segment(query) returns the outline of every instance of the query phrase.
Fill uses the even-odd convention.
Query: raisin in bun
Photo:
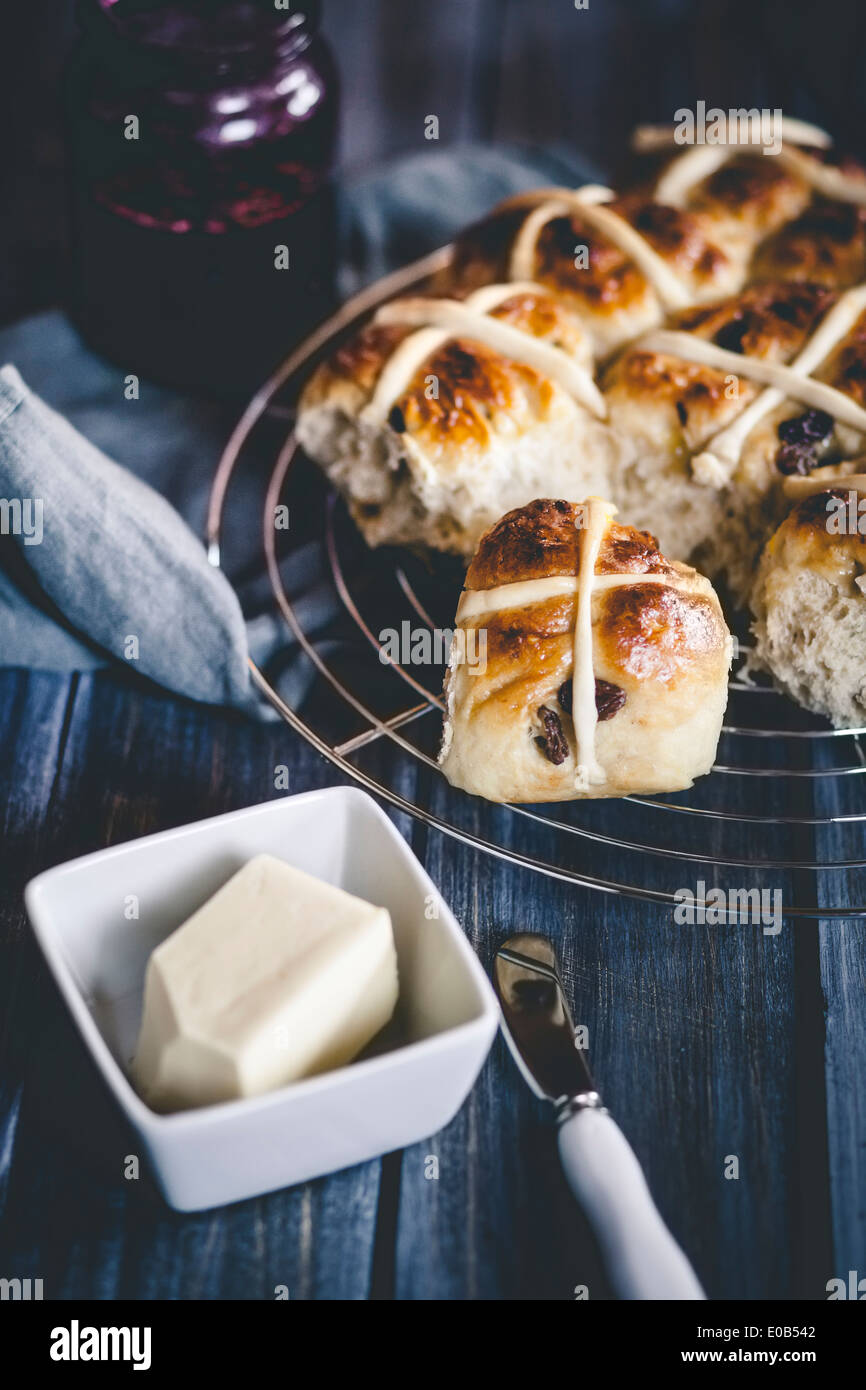
[[[578,506],[563,500],[540,499],[507,514],[483,537],[466,576],[445,686],[446,714],[440,763],[451,784],[497,802],[543,802],[681,790],[712,768],[725,707],[732,643],[711,583],[688,566],[667,560],[651,535],[614,523],[612,504],[592,498]]]
[[[824,477],[850,472],[852,465],[843,462],[866,448],[866,433],[837,417],[837,406],[830,400],[822,410],[787,397],[743,434],[730,482],[722,497],[724,515],[721,523],[710,533],[703,547],[689,558],[715,576],[724,573],[729,590],[743,606],[748,604],[761,551],[767,539],[791,509],[789,480],[817,474]],[[851,327],[841,335],[810,375],[812,381],[829,386],[854,407],[866,407],[866,312],[855,312],[865,295],[860,287],[830,301],[832,307],[824,316],[823,325],[829,325],[831,314],[839,315],[851,301]]]
[[[606,490],[612,441],[603,423],[604,401],[593,379],[593,359],[587,335],[566,308],[543,288],[518,285],[490,285],[461,301],[432,297],[393,302],[317,369],[302,393],[295,432],[301,444],[344,496],[354,519],[369,545],[408,544],[470,556],[483,532],[509,507],[518,506],[550,488],[575,502],[593,490]]]
[[[786,490],[793,497],[801,495],[764,548],[752,594],[754,647],[749,666],[770,672],[776,685],[804,707],[828,717],[836,727],[857,727],[866,723],[866,537],[859,528],[866,530],[866,477],[862,472],[841,476],[841,469],[825,469],[808,478],[791,479]]]
[[[840,293],[815,285],[770,282],[756,285],[719,304],[682,313],[665,331],[655,332],[620,357],[605,379],[611,427],[618,437],[620,462],[612,480],[612,495],[630,521],[657,534],[667,552],[688,560],[713,577],[724,576],[729,591],[740,605],[746,605],[762,543],[788,510],[780,492],[786,476],[849,457],[865,448],[866,285]]]

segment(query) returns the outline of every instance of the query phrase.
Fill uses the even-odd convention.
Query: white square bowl
[[[167,1202],[180,1211],[198,1210],[233,1202],[325,1174],[421,1140],[447,1125],[468,1093],[491,1046],[498,1022],[498,1005],[486,975],[456,921],[400,834],[373,800],[358,789],[347,787],[309,792],[159,833],[83,857],[42,873],[26,887],[26,907],[44,957],[99,1069],[141,1140]],[[128,1070],[140,1023],[145,967],[151,951],[255,854],[265,852],[390,911],[397,949],[400,997],[395,1018],[374,1056],[263,1095],[168,1115],[152,1112],[133,1089]]]

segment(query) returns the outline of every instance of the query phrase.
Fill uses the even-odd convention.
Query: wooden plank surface
[[[866,1043],[866,925],[862,922],[833,921],[821,924],[821,984],[826,1003],[826,1049],[825,1053],[828,1137],[832,1176],[833,1266],[827,1276],[847,1278],[849,1269],[863,1270],[866,1259]]]
[[[263,728],[134,689],[106,675],[73,682],[6,672],[0,675],[3,721],[17,748],[42,750],[35,777],[13,763],[5,789],[4,868],[8,883],[3,980],[14,980],[2,1070],[7,1086],[24,1088],[15,1128],[7,1127],[3,1169],[7,1207],[0,1248],[3,1266],[45,1280],[54,1296],[271,1297],[276,1284],[287,1284],[293,1297],[570,1298],[584,1284],[593,1299],[610,1295],[593,1244],[558,1171],[550,1125],[499,1041],[467,1103],[449,1129],[400,1155],[218,1213],[180,1217],[166,1211],[144,1181],[134,1188],[121,1177],[131,1141],[100,1089],[22,926],[18,894],[23,881],[39,867],[89,849],[271,796],[275,764],[288,762],[294,791],[335,781],[333,771],[282,726]],[[498,940],[516,929],[544,929],[557,940],[576,1016],[589,1030],[591,1056],[606,1097],[643,1162],[661,1208],[715,1297],[821,1296],[830,1238],[826,1178],[801,1172],[797,1130],[816,1123],[812,1112],[798,1124],[797,1032],[820,1059],[817,1021],[800,1013],[797,943],[816,930],[806,925],[767,938],[757,927],[678,928],[667,913],[519,872],[400,817],[400,824],[488,966]],[[824,1254],[816,1261],[808,1237],[807,1205],[821,1213]],[[839,1169],[843,1198],[860,1172],[849,1156]],[[739,1179],[723,1176],[729,1155],[739,1158]],[[834,1019],[848,1020],[845,998],[834,999]],[[847,1140],[858,1132],[849,1108]]]
[[[577,1021],[586,1023],[598,1083],[640,1157],[663,1214],[690,1254],[712,1297],[814,1297],[830,1251],[814,1262],[813,1214],[820,1211],[819,1241],[829,1242],[825,1173],[800,1144],[809,1127],[824,1124],[821,1096],[809,1115],[796,1116],[796,1034],[799,1026],[815,1041],[820,1020],[804,1018],[798,1005],[797,940],[815,927],[786,928],[777,936],[764,935],[759,926],[677,926],[670,911],[594,893],[503,866],[433,835],[424,861],[489,967],[497,942],[515,930],[542,930],[557,942]],[[589,1284],[592,1297],[604,1296],[605,1286],[553,1159],[554,1141],[541,1111],[518,1082],[505,1048],[499,1045],[460,1122],[444,1138],[443,1170],[459,1171],[460,1153],[476,1152],[481,1191],[452,1176],[449,1186],[429,1182],[420,1150],[403,1161],[404,1296],[431,1296],[442,1273],[409,1258],[426,1223],[431,1227],[421,1245],[433,1244],[442,1227],[457,1244],[449,1261],[455,1297],[568,1297],[575,1284]],[[739,1178],[724,1176],[732,1155],[739,1163]]]
[[[823,1064],[826,1080],[827,1136],[832,1182],[831,1195],[834,1263],[827,1276],[848,1279],[848,1272],[866,1267],[866,919],[833,919],[819,924],[820,980],[826,1023]],[[848,779],[826,778],[815,789],[815,813],[827,818],[866,812],[861,777],[855,777],[853,789]],[[827,862],[863,858],[864,824],[822,826],[816,839]],[[863,870],[856,873],[825,872],[818,875],[818,900],[822,905],[863,907]],[[844,751],[841,757],[830,747],[819,750],[823,764],[863,765],[866,759],[863,737],[839,739]]]
[[[5,1090],[0,1170],[6,1209],[0,1237],[0,1267],[45,1280],[45,1297],[273,1298],[276,1285],[286,1285],[292,1298],[360,1298],[369,1295],[379,1191],[379,1162],[365,1164],[324,1181],[243,1203],[221,1212],[180,1217],[168,1211],[146,1181],[126,1182],[123,1165],[136,1146],[101,1087],[24,928],[20,894],[24,883],[38,868],[108,844],[275,796],[274,766],[288,761],[295,793],[330,779],[317,758],[281,726],[263,728],[229,716],[216,717],[187,703],[135,692],[105,677],[68,680],[0,672],[0,727],[18,757],[7,770],[4,793],[2,966],[5,1032],[0,1068]]]

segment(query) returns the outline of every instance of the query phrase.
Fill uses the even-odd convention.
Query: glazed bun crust
[[[686,447],[697,448],[707,437],[736,416],[761,387],[745,378],[738,379],[735,392],[731,391],[730,373],[638,346],[624,351],[603,378],[610,411],[636,406],[679,425]],[[824,287],[782,282],[756,285],[712,305],[688,309],[670,317],[669,327],[704,339],[739,355],[786,364],[803,346],[836,297]]]
[[[654,289],[630,258],[576,212],[552,218],[540,230],[535,245],[532,279],[553,291],[586,327],[591,336],[596,354],[604,357],[638,333],[661,323],[665,313]],[[605,205],[633,226],[698,299],[708,299],[731,293],[742,284],[743,269],[709,238],[703,221],[691,213],[659,204],[644,194],[630,194]],[[534,208],[505,205],[458,236],[453,263],[440,278],[440,287],[447,290],[450,284],[468,290],[507,277],[511,252],[518,235]],[[577,248],[585,248],[585,261],[577,262]]]
[[[724,490],[696,481],[690,462],[718,432],[732,424],[763,388],[743,376],[636,346],[625,350],[606,372],[602,380],[609,411],[610,426],[618,445],[613,495],[624,517],[659,536],[663,550],[680,557],[693,556],[717,573],[725,566],[725,536],[730,499]],[[834,293],[822,287],[782,282],[755,285],[714,305],[692,308],[671,317],[670,327],[707,340],[736,354],[786,364],[800,351],[834,301]]]
[[[866,209],[850,203],[835,202],[819,199],[799,217],[781,228],[757,249],[751,272],[755,279],[781,279],[815,284],[840,289],[852,286],[866,279]]]
[[[729,487],[716,497],[716,508],[720,514],[692,558],[714,577],[723,573],[730,591],[743,608],[749,605],[760,554],[768,537],[790,511],[790,501],[785,492],[786,481],[792,470],[803,471],[828,470],[827,476],[852,471],[847,463],[830,463],[866,448],[866,437],[825,415],[826,434],[798,457],[783,443],[786,432],[810,415],[804,404],[789,399],[765,416],[745,438]],[[866,403],[866,316],[864,312],[812,377],[829,384],[863,407]]]
[[[693,191],[690,201],[691,209],[702,216],[723,238],[741,236],[750,244],[773,231],[802,212],[810,201],[811,191],[805,181],[778,164],[771,156],[758,153],[739,156],[727,163],[706,179]]]
[[[593,586],[593,655],[598,681],[619,691],[595,731],[607,759],[605,787],[596,793],[597,765],[580,763],[581,796],[686,786],[708,758],[723,706],[718,601],[703,573],[722,584],[734,607],[753,607],[759,636],[757,658],[796,699],[846,725],[860,715],[857,675],[842,648],[858,645],[860,571],[848,573],[860,540],[808,539],[808,506],[789,528],[790,478],[824,470],[829,488],[866,449],[866,313],[838,340],[866,301],[866,168],[831,149],[830,138],[788,119],[778,159],[756,146],[677,150],[675,129],[646,128],[635,147],[650,154],[629,192],[542,188],[509,198],[456,238],[451,257],[409,305],[389,305],[317,368],[302,394],[295,434],[339,491],[368,544],[409,546],[455,553],[469,562],[468,591],[578,574],[583,542],[574,518],[583,499],[610,497],[627,525],[609,524],[594,574],[646,575],[645,584]],[[486,615],[490,670],[471,683],[458,661],[451,670],[443,765],[454,782],[497,799],[563,799],[572,795],[574,755],[592,723],[587,686],[573,711],[584,732],[576,739],[559,692],[573,660],[574,597],[549,596]],[[691,732],[678,751],[660,731],[673,710]],[[794,594],[815,630],[808,652],[797,634]],[[704,727],[689,703],[703,681],[710,691]],[[547,738],[569,753],[553,762],[535,756]],[[422,299],[467,300],[469,311],[441,302],[429,313]],[[470,751],[477,736],[487,753],[485,769]],[[474,598],[461,611],[481,612]]]
[[[460,626],[486,635],[485,668],[473,670],[461,657],[457,637],[446,683],[447,717],[440,764],[452,784],[495,801],[549,801],[680,790],[712,766],[726,699],[731,640],[711,584],[689,566],[666,560],[650,535],[611,523],[599,551],[595,575],[632,574],[635,581],[592,593],[592,664],[599,714],[594,747],[605,780],[582,792],[575,791],[576,746],[567,690],[573,675],[576,593],[478,615]],[[491,590],[503,584],[577,574],[587,533],[579,525],[580,509],[559,500],[540,499],[502,519],[483,539],[467,575],[467,590]],[[552,716],[569,752],[559,763],[551,761],[545,737]],[[464,650],[482,650],[478,634],[473,644],[464,639]]]
[[[577,574],[583,533],[578,524],[579,507],[566,501],[545,498],[536,500],[505,515],[483,536],[467,571],[466,589],[487,590],[500,585],[524,580]],[[658,574],[675,573],[677,568],[662,555],[654,536],[611,522],[603,539],[596,564],[596,574],[625,572]]]
[[[532,367],[505,358],[481,344],[453,336],[425,361],[394,403],[392,417],[403,422],[422,444],[438,450],[450,443],[472,442],[482,447],[488,445],[493,429],[492,411],[515,412],[531,393],[542,408],[557,388]],[[393,352],[412,330],[401,325],[378,325],[373,323],[339,348],[332,358],[317,369],[301,396],[300,411],[341,403],[355,413],[370,401],[383,369]],[[585,336],[564,307],[551,294],[516,292],[491,312],[490,317],[513,326],[539,340],[553,342],[584,366],[591,367],[592,356]],[[428,377],[436,377],[436,394],[427,389]]]
[[[385,423],[368,425],[362,417],[390,357],[412,330],[404,326],[371,323],[317,369],[300,396],[297,430],[298,440],[345,496],[352,515],[370,545],[408,543],[470,556],[481,534],[504,510],[536,496],[541,478],[555,482],[562,495],[576,499],[606,486],[612,446],[608,431],[560,384],[526,362],[514,360],[469,337],[447,337],[416,370],[391,405]],[[545,291],[516,290],[490,312],[489,317],[557,349],[591,373],[593,362],[588,336],[565,305]]]
[[[827,382],[861,405],[866,405],[866,313],[864,313],[818,371],[813,374],[816,378]]]

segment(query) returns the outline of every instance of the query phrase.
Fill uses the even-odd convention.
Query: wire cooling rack
[[[441,730],[441,688],[447,655],[440,635],[452,628],[463,575],[459,563],[446,557],[423,557],[407,551],[367,549],[339,500],[296,443],[290,430],[299,389],[316,363],[383,301],[419,287],[447,265],[452,251],[445,248],[362,291],[299,347],[254,396],[230,437],[213,480],[207,525],[208,555],[214,565],[231,558],[234,488],[257,489],[261,498],[261,565],[270,580],[269,601],[282,616],[304,679],[289,682],[296,695],[280,694],[280,677],[250,664],[254,683],[287,722],[345,774],[407,814],[490,855],[575,884],[673,907],[691,893],[698,922],[705,903],[716,912],[715,922],[742,920],[744,907],[768,927],[778,909],[788,918],[866,917],[863,796],[866,785],[865,729],[836,731],[763,684],[743,678],[741,646],[714,770],[684,794],[536,806],[495,806],[450,787],[435,763]],[[274,527],[275,508],[288,507],[289,528]]]

